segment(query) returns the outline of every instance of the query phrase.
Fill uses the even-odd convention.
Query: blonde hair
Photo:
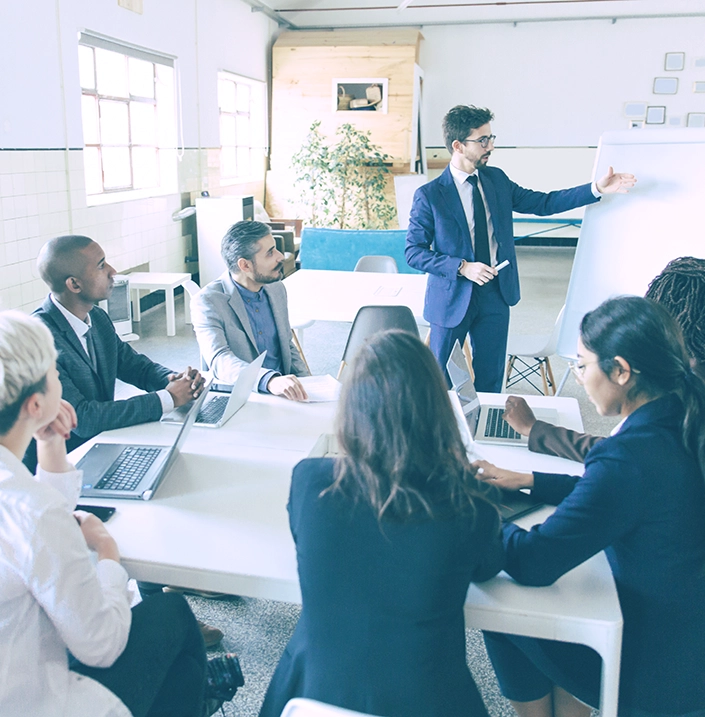
[[[38,319],[17,311],[1,311],[0,316],[0,434],[6,433],[15,423],[22,404],[31,393],[44,390],[44,382],[57,357],[52,336],[48,328]]]

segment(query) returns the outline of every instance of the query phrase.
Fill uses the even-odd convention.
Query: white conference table
[[[292,467],[309,454],[321,433],[331,433],[335,404],[298,404],[276,397],[253,394],[247,404],[221,429],[193,428],[178,460],[150,502],[81,499],[83,503],[115,506],[116,513],[107,525],[117,541],[128,573],[135,579],[244,596],[300,603],[295,548],[288,527],[287,501]],[[504,573],[484,583],[470,586],[465,611],[467,625],[477,628],[585,644],[594,648],[603,658],[601,709],[603,717],[616,717],[621,646],[622,618],[614,582],[603,552],[560,578],[553,586],[538,588],[520,586]],[[505,467],[576,473],[582,466],[559,458],[530,453],[526,448],[481,446],[481,455]],[[167,443],[178,427],[154,422],[100,434],[101,442]],[[562,425],[579,430],[582,426],[577,402],[573,398],[527,397],[531,405],[557,407]],[[76,449],[70,457],[76,462],[96,439]],[[524,525],[545,518],[546,513],[524,517]]]
[[[417,320],[423,322],[423,308],[427,274],[394,274],[304,269],[296,272],[285,278],[283,282],[287,290],[290,322],[293,327],[304,326],[315,320],[329,321],[352,322],[361,307],[367,305],[404,305],[409,307]]]

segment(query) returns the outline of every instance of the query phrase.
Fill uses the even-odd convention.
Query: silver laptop
[[[475,441],[482,443],[505,445],[528,445],[528,438],[516,432],[502,417],[506,407],[503,402],[481,404],[473,384],[467,362],[459,341],[456,341],[446,366],[454,389],[458,397],[472,436]],[[557,425],[560,420],[556,409],[544,408],[542,409],[532,409],[538,419]]]
[[[257,382],[262,365],[266,355],[266,350],[251,363],[240,371],[234,385],[228,388],[229,392],[216,392],[213,384],[211,384],[211,391],[207,399],[204,403],[195,421],[195,426],[209,428],[220,428],[246,403]],[[183,423],[189,412],[189,407],[187,405],[178,408],[162,417],[162,422],[173,423]]]
[[[136,499],[149,500],[173,464],[189,433],[208,393],[207,386],[197,400],[188,405],[188,416],[182,425],[174,442],[169,446],[95,443],[76,466],[83,471],[83,484],[80,497],[123,499]]]

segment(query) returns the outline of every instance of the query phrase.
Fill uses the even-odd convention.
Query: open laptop
[[[504,402],[481,404],[473,384],[467,362],[459,341],[456,341],[447,363],[447,369],[454,389],[458,397],[472,437],[476,442],[503,445],[528,445],[528,438],[516,432],[502,417],[505,410]],[[543,409],[532,409],[538,419],[557,425],[560,420],[556,409],[545,408]]]
[[[77,468],[83,470],[83,484],[80,497],[123,499],[136,499],[149,500],[173,464],[189,433],[208,393],[207,387],[198,398],[188,406],[188,415],[172,444],[167,446],[96,443],[91,448],[77,464]]]
[[[228,393],[216,393],[212,383],[210,393],[203,405],[195,421],[195,427],[220,428],[246,403],[257,382],[266,354],[265,350],[251,363],[240,371],[234,385]],[[163,416],[161,420],[168,423],[183,423],[189,412],[189,405],[178,408]]]

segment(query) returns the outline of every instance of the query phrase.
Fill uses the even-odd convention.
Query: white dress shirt
[[[126,588],[128,575],[118,562],[107,560],[94,561],[72,512],[82,475],[81,471],[53,474],[39,470],[36,479],[14,454],[0,444],[0,716],[12,717],[130,717],[130,713],[116,695],[96,681],[69,670],[67,650],[86,665],[101,667],[111,666],[125,648],[131,623],[131,613]]]
[[[86,354],[90,357],[88,349],[86,334],[92,326],[90,314],[87,315],[85,323],[62,305],[54,295],[50,292],[50,298],[53,303],[66,319],[69,324],[76,334]],[[169,413],[174,410],[175,406],[172,396],[166,389],[155,391],[160,400],[162,407],[162,415]]]
[[[450,171],[459,194],[462,205],[464,210],[474,252],[475,235],[474,226],[473,185],[466,180],[471,175],[450,164]],[[495,238],[491,216],[484,191],[480,180],[478,186],[484,205],[487,222],[491,266],[496,266],[497,242]],[[472,174],[479,177],[479,173],[476,169]]]

